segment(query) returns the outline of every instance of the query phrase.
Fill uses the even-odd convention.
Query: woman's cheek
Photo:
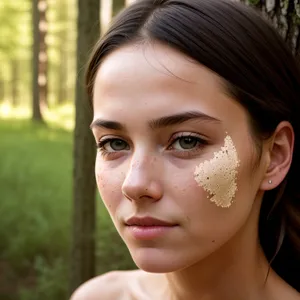
[[[103,170],[101,160],[100,155],[101,154],[97,153],[95,165],[95,174],[96,182],[98,189],[98,190],[100,193],[101,194],[102,187],[104,186],[102,175],[103,172],[101,171]]]
[[[100,194],[101,198],[109,212],[113,214],[116,210],[121,201],[122,197],[121,187],[124,180],[122,177],[123,172],[120,172],[117,168],[115,169],[110,168],[106,163],[97,158],[96,162],[95,173],[98,190]]]

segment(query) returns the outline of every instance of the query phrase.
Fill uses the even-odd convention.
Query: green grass
[[[1,216],[5,212],[5,217],[1,219],[1,227],[7,229],[0,232],[1,246],[6,248],[2,250],[6,257],[13,256],[15,263],[20,264],[18,256],[19,248],[23,248],[22,257],[26,252],[26,257],[32,259],[37,251],[41,251],[48,257],[55,256],[65,250],[66,245],[61,245],[60,240],[68,240],[68,234],[67,230],[70,226],[69,216],[71,201],[71,188],[72,156],[71,152],[72,142],[70,134],[61,130],[49,129],[32,124],[28,121],[0,121],[0,130],[1,142],[0,146],[1,160],[0,182],[1,198],[0,206]],[[33,246],[30,248],[26,247],[27,243]],[[13,243],[10,236],[14,236]]]
[[[72,131],[60,128],[55,122],[48,126],[33,124],[30,120],[6,118],[0,121],[0,250],[0,300],[65,300],[68,286],[69,260],[71,237],[72,181],[72,171],[73,167],[72,156]],[[97,270],[99,274],[114,269],[126,269],[134,267],[125,246],[117,234],[103,205],[98,196],[97,225]]]

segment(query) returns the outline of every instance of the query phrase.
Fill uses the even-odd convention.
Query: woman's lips
[[[173,229],[179,225],[175,225],[173,226],[127,226],[127,229],[134,238],[140,240],[151,240],[162,236]]]
[[[137,217],[133,217],[131,218],[125,222],[126,226],[126,227],[129,232],[135,239],[142,240],[151,240],[162,236],[172,230],[179,225],[174,223],[173,223],[159,219],[158,219],[151,217],[145,217],[141,218]]]

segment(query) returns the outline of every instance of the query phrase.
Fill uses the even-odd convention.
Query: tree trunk
[[[12,106],[15,107],[19,104],[18,97],[18,82],[19,84],[18,75],[18,68],[19,70],[18,60],[17,62],[14,58],[11,62],[11,71],[12,77],[11,84],[12,102]]]
[[[67,98],[67,90],[68,68],[68,45],[69,41],[68,37],[68,33],[67,20],[69,19],[68,10],[68,4],[66,0],[60,0],[58,8],[58,22],[62,24],[59,33],[58,31],[59,45],[59,63],[58,70],[57,93],[58,91],[57,98],[57,104],[61,105],[66,102]]]
[[[40,40],[39,29],[39,21],[40,17],[38,8],[39,0],[32,0],[32,12],[33,34],[33,45],[32,68],[33,69],[32,74],[32,118],[34,121],[43,122],[43,119],[40,105],[39,72],[39,55],[40,43],[39,38]]]
[[[295,56],[299,57],[300,53],[300,0],[241,0],[241,2],[245,2],[258,8],[262,10],[263,14],[267,17],[278,30],[285,40],[295,55]]]
[[[47,52],[46,36],[47,32],[47,21],[46,17],[47,5],[47,1],[45,0],[39,0],[38,2],[39,18],[39,73],[38,77],[40,104],[43,108],[48,107],[47,94],[48,87],[47,80],[48,59]]]
[[[111,21],[113,12],[113,0],[100,0],[101,2],[101,31],[104,32],[107,30]]]
[[[105,32],[108,28],[113,16],[115,16],[125,5],[125,0],[100,0],[101,2],[101,28],[102,32]]]
[[[4,102],[5,94],[5,80],[4,82],[3,78],[0,77],[0,103]]]
[[[92,113],[89,105],[89,101],[84,86],[84,78],[83,67],[87,62],[90,51],[92,47],[100,36],[99,15],[100,7],[99,0],[78,0],[78,19],[77,28],[78,32],[77,43],[77,73],[78,75],[76,87],[76,112],[75,117],[76,117],[74,141],[74,147],[73,202],[73,241],[72,243],[70,289],[71,293],[82,283],[95,276],[95,220],[96,216],[95,207],[95,197],[96,183],[94,175],[94,169],[96,149],[95,142],[89,127],[92,120]]]
[[[62,32],[60,35],[61,39],[61,43],[59,52],[60,56],[59,74],[58,75],[59,79],[58,84],[58,98],[57,102],[58,104],[62,104],[66,102],[67,96],[67,87],[66,89],[67,81],[67,76],[68,64],[67,66],[68,61],[67,54],[65,50],[65,43],[67,36],[66,32]]]

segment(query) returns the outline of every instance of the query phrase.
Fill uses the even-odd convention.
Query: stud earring
[[[271,184],[272,184],[272,180],[269,180],[268,183]]]

